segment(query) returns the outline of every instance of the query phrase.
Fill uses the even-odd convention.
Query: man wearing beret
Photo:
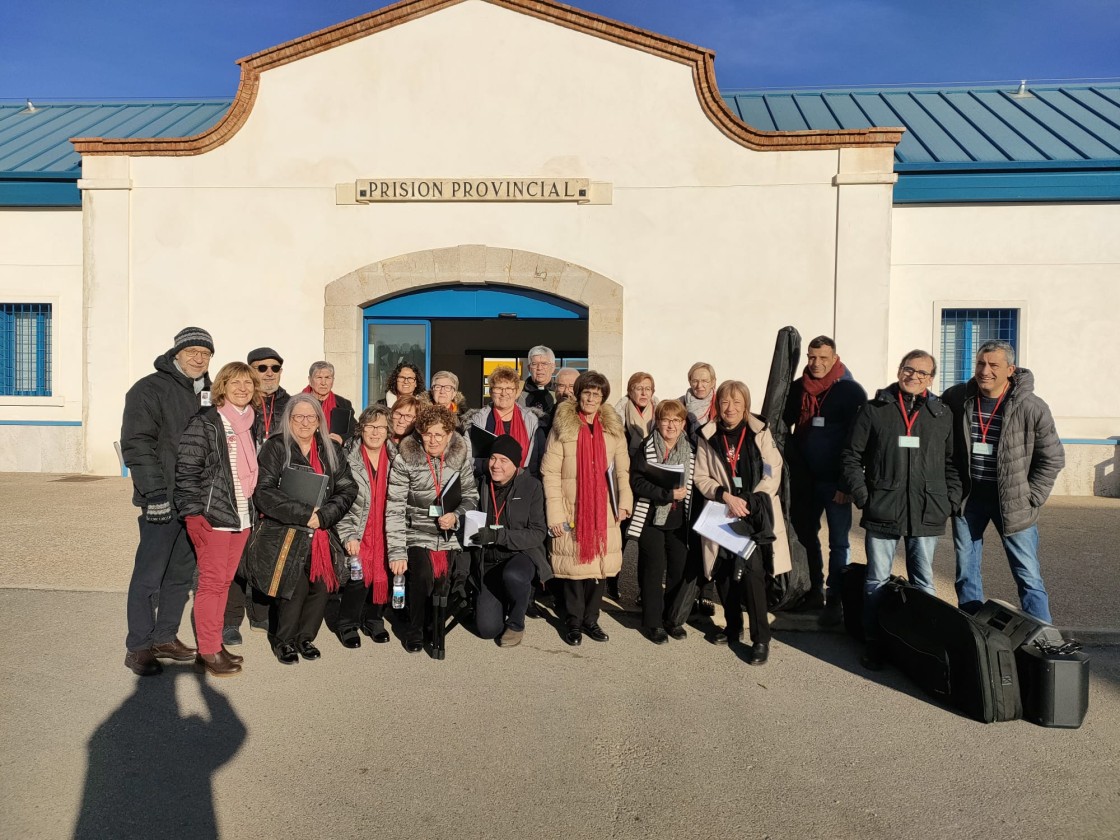
[[[269,347],[261,347],[253,350],[248,354],[247,363],[259,373],[263,395],[263,404],[254,421],[253,435],[259,449],[265,440],[281,431],[279,421],[291,396],[279,385],[284,361],[276,351]]]
[[[162,669],[158,659],[193,661],[197,652],[176,638],[192,582],[196,563],[194,551],[181,520],[177,517],[174,502],[178,442],[190,418],[202,407],[210,406],[208,367],[215,348],[209,332],[197,327],[186,327],[175,336],[172,348],[154,360],[155,371],[136,382],[126,395],[120,442],[122,456],[134,483],[134,504],[143,510],[139,520],[140,539],[127,598],[126,666],[139,676],[157,675]]]

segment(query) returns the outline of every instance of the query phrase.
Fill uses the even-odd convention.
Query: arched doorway
[[[559,366],[587,367],[587,308],[555,296],[528,290],[469,285],[429,288],[381,300],[363,309],[364,347],[364,401],[366,405],[384,395],[387,377],[399,362],[409,361],[420,369],[427,384],[436,370],[451,370],[457,374],[468,405],[481,406],[485,397],[485,378],[496,365],[505,364],[517,368],[523,377],[527,374],[527,351],[535,345],[545,345],[556,353]]]
[[[605,374],[616,390],[623,388],[622,362],[623,289],[618,283],[583,266],[550,256],[513,249],[474,245],[411,252],[362,267],[325,286],[324,327],[324,357],[336,365],[336,381],[341,392],[364,393],[368,389],[365,309],[384,300],[434,287],[462,286],[518,292],[523,289],[586,308],[587,365]],[[528,343],[521,352],[527,351],[535,342]]]

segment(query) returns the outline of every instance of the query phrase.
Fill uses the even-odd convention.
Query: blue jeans
[[[1012,575],[1016,583],[1022,610],[1041,620],[1051,623],[1048,597],[1041,575],[1038,553],[1039,538],[1037,524],[1011,535],[1004,534],[997,489],[992,485],[976,483],[966,505],[963,516],[953,517],[953,527],[956,557],[956,591],[960,608],[971,612],[984,603],[981,564],[983,549],[983,536],[989,521],[994,524],[1003,544]]]
[[[837,488],[837,483],[826,481],[813,481],[811,485],[800,488],[793,499],[792,521],[799,540],[806,551],[812,591],[822,591],[827,586],[829,593],[839,590],[843,569],[850,563],[850,550],[849,535],[852,525],[852,503],[837,503],[833,501]],[[822,512],[825,516],[828,529],[829,558],[827,582],[824,578],[822,549],[819,535]]]
[[[867,532],[865,542],[867,561],[867,571],[864,589],[864,621],[865,639],[872,641],[878,638],[877,612],[882,595],[882,588],[891,575],[894,554],[900,539],[905,539],[906,570],[909,583],[931,594],[935,594],[932,570],[932,563],[938,536],[919,537],[877,536]]]

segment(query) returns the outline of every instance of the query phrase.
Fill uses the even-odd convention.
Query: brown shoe
[[[149,676],[161,674],[163,667],[148,648],[134,651],[128,651],[124,664],[138,676]]]
[[[221,652],[229,661],[235,664],[239,664],[244,661],[244,657],[240,655],[231,652],[223,645]]]
[[[519,631],[507,626],[499,639],[499,646],[504,647],[513,647],[519,645],[524,637],[524,630]]]
[[[198,654],[195,659],[195,663],[207,673],[215,677],[225,677],[237,675],[242,671],[241,665],[230,661],[220,651],[219,653],[206,655]]]
[[[171,659],[177,661],[190,661],[194,659],[197,654],[197,650],[187,646],[176,637],[172,642],[154,645],[150,649],[152,654],[159,659]]]

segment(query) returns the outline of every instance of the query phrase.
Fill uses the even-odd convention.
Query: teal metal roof
[[[145,138],[180,137],[198,134],[218,122],[233,102],[226,98],[185,101],[52,102],[36,103],[30,110],[26,102],[0,102],[0,206],[79,206],[81,200],[75,183],[80,174],[80,158],[69,141],[72,137]]]
[[[1016,94],[1016,86],[766,91],[727,91],[722,96],[732,111],[750,126],[767,131],[905,126],[906,130],[894,156],[899,179],[894,191],[895,203],[1120,200],[1120,82],[1098,84],[1033,85],[1025,96]],[[200,133],[218,122],[232,104],[230,99],[37,103],[33,112],[23,103],[0,103],[0,206],[81,206],[76,183],[81,161],[69,141],[73,137],[183,137]]]

